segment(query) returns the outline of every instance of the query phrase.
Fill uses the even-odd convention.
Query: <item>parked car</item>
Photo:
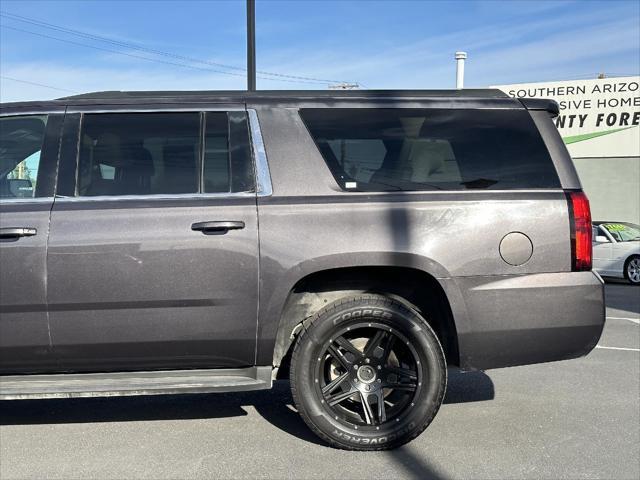
[[[623,278],[633,285],[640,285],[640,225],[624,222],[609,222],[599,221],[593,223],[593,267],[600,275],[610,277]]]
[[[455,91],[247,92],[112,92],[88,94],[51,101],[4,104],[1,110],[0,201],[0,399],[13,399],[192,393],[268,389],[274,379],[289,378],[295,405],[309,428],[334,447],[359,450],[394,448],[418,436],[434,418],[445,396],[448,366],[485,369],[567,359],[587,354],[597,343],[604,325],[603,282],[592,270],[591,213],[571,160],[552,120],[559,110],[555,102],[510,98],[496,90]],[[15,195],[14,181],[33,180],[32,196]]]

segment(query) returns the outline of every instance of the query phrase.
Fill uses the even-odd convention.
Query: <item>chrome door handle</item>
[[[245,223],[242,221],[211,221],[209,222],[201,222],[195,223],[191,225],[191,229],[195,231],[200,231],[206,234],[209,233],[225,233],[230,230],[242,229],[245,227]]]
[[[7,228],[0,228],[0,238],[7,239],[15,238],[16,239],[22,237],[33,236],[37,234],[37,229],[28,227],[9,227]]]

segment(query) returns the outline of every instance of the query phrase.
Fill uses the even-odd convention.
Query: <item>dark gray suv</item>
[[[550,101],[512,99],[495,90],[456,91],[247,92],[101,92],[51,101],[2,104],[0,123],[0,399],[13,399],[193,393],[269,389],[274,379],[289,378],[296,407],[310,428],[334,447],[364,450],[393,448],[419,435],[433,419],[446,393],[447,366],[484,369],[572,358],[587,354],[597,343],[604,324],[603,283],[591,270],[591,224],[589,206],[569,156],[553,124],[558,105]]]

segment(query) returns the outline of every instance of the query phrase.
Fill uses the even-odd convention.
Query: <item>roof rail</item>
[[[240,97],[249,99],[254,98],[342,98],[370,98],[374,97],[389,98],[407,97],[466,98],[509,98],[505,93],[497,89],[464,89],[460,90],[264,90],[252,92],[240,90],[222,91],[107,91],[93,92],[63,97],[57,100],[104,99],[119,99],[146,98],[151,99],[185,97]]]

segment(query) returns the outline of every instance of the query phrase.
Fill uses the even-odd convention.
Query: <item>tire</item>
[[[626,261],[624,267],[624,275],[627,281],[633,285],[640,285],[640,255],[631,255]]]
[[[447,371],[444,353],[436,335],[426,321],[414,310],[396,300],[379,295],[363,295],[343,299],[328,305],[307,321],[296,341],[292,356],[290,378],[293,400],[302,418],[314,433],[334,447],[350,450],[383,450],[395,448],[412,440],[422,433],[432,421],[442,403],[446,389]]]

